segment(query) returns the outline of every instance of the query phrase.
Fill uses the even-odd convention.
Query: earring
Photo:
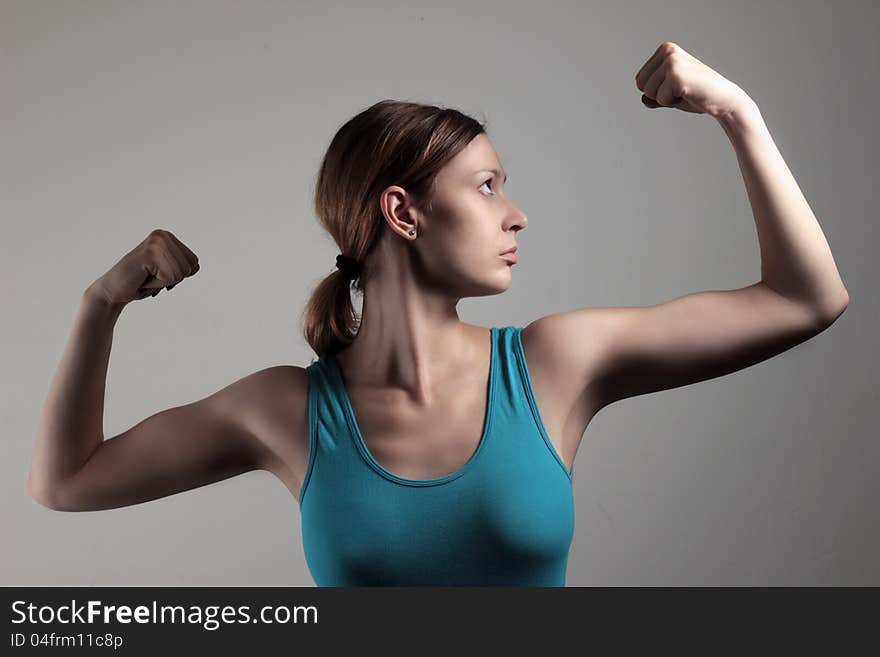
[[[415,235],[415,231],[414,230],[410,230],[409,233],[411,235]]]

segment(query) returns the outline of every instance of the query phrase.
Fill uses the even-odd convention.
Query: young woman
[[[823,331],[844,311],[849,299],[821,230],[748,95],[673,43],[665,42],[641,68],[635,80],[645,105],[712,115],[725,130],[735,147],[758,230],[762,261],[761,281],[740,289],[697,292],[648,307],[583,308],[539,318],[525,326],[482,327],[461,322],[455,309],[461,298],[498,294],[510,287],[518,235],[529,219],[503,190],[507,177],[481,123],[455,110],[386,99],[368,108],[340,127],[323,160],[315,191],[316,215],[338,245],[337,269],[316,287],[304,315],[304,336],[319,357],[306,367],[280,365],[255,372],[198,401],[157,413],[108,441],[102,435],[104,385],[114,324],[126,304],[170,289],[199,270],[198,257],[169,231],[157,229],[86,290],[46,403],[29,476],[29,494],[51,509],[71,511],[117,508],[177,493],[258,468],[275,473],[299,502],[307,562],[317,585],[563,585],[574,526],[572,487],[573,462],[586,427],[600,409],[618,400],[717,377],[763,361]],[[351,301],[351,281],[364,298],[359,321]]]

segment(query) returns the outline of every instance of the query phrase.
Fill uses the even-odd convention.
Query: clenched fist
[[[170,290],[184,278],[194,275],[199,269],[198,257],[185,245],[169,231],[161,229],[155,229],[137,246],[123,257],[108,271],[94,282],[88,289],[110,305],[124,305],[132,301],[155,296],[164,288]]]
[[[705,113],[717,119],[748,105],[752,101],[741,87],[724,77],[673,42],[666,41],[662,43],[636,74],[636,86],[642,93],[641,101],[649,108],[669,107],[692,113]]]

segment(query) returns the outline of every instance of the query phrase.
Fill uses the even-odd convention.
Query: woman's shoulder
[[[295,472],[299,472],[303,454],[307,454],[309,438],[308,419],[308,373],[306,367],[296,365],[282,364],[264,368],[250,375],[246,394],[246,403],[241,405],[251,431],[257,437],[265,452],[264,469],[274,474],[288,486],[292,486],[296,480]]]

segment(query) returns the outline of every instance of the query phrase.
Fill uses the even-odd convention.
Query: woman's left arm
[[[762,281],[781,295],[814,308],[820,314],[835,317],[848,305],[849,297],[822,229],[772,138],[755,103],[746,95],[735,109],[717,119],[728,136],[735,150],[756,224],[760,248]]]
[[[716,119],[727,135],[735,151],[755,220],[760,245],[762,282],[786,298],[814,309],[821,316],[837,317],[848,304],[849,296],[838,271],[828,243],[808,203],[778,149],[755,102],[737,85],[723,77],[672,42],[664,42],[636,75],[637,87],[643,92],[642,101],[648,108],[669,107],[697,113],[706,113]]]
[[[586,307],[538,318],[523,328],[521,338],[534,363],[543,363],[559,385],[560,396],[576,390],[578,403],[587,403],[591,412],[624,398],[696,383],[749,367],[795,346],[828,328],[846,309],[849,298],[821,228],[774,143],[754,102],[735,84],[727,80],[671,42],[664,42],[641,68],[635,81],[648,108],[667,107],[694,113],[708,113],[721,124],[735,148],[758,230],[762,265],[761,281],[743,288],[695,292],[650,306]]]

